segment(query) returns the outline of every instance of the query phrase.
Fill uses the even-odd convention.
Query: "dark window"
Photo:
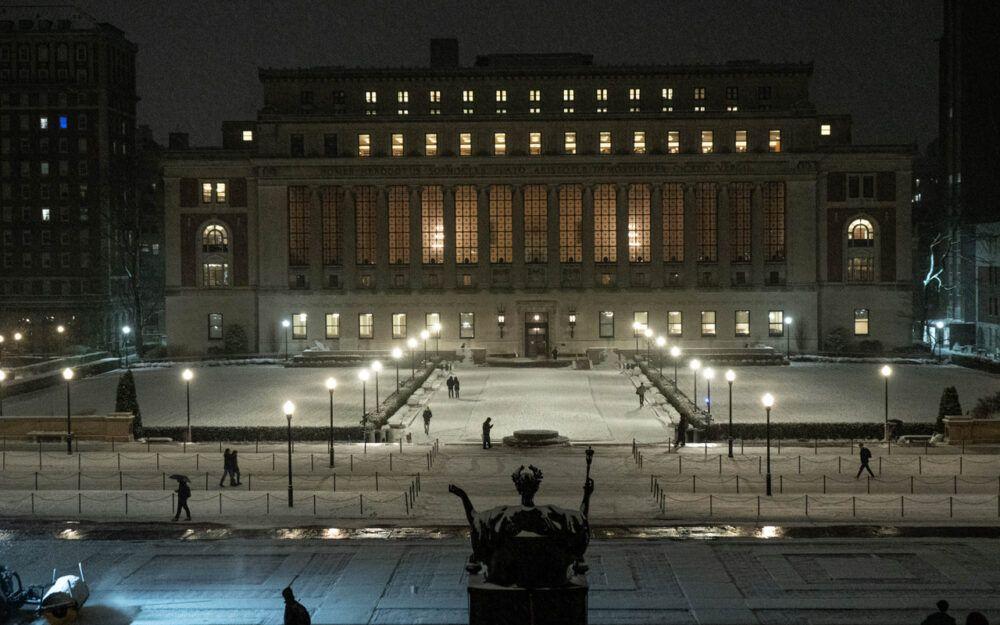
[[[761,100],[770,100],[772,92],[771,90],[771,86],[759,86],[757,91],[758,99]]]
[[[292,134],[290,137],[290,155],[294,157],[300,157],[304,156],[304,139],[302,134]]]
[[[338,141],[337,134],[334,133],[324,134],[324,156],[329,157],[338,157]]]
[[[732,86],[728,86],[730,87],[726,87],[726,100],[738,100],[738,87]]]
[[[311,91],[300,91],[300,105],[312,105],[314,98],[314,93]]]

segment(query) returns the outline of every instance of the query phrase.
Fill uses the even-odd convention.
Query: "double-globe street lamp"
[[[682,352],[681,348],[675,345],[671,347],[670,354],[673,360],[674,371],[673,380],[673,385],[676,391],[677,386],[678,372],[678,365]]]
[[[714,379],[715,373],[714,369],[710,367],[706,367],[703,371],[703,375],[706,381],[707,390],[706,407],[708,414],[707,419],[710,424],[712,420],[712,408],[713,408],[711,396],[711,381]]]
[[[765,409],[766,417],[765,427],[766,437],[766,495],[771,497],[772,493],[771,461],[770,450],[770,419],[771,409],[774,404],[774,398],[772,394],[767,393],[762,396],[762,403]]]
[[[362,383],[362,415],[361,424],[364,431],[365,442],[367,442],[367,423],[368,421],[366,403],[366,388],[367,382],[370,378],[370,374],[368,370],[363,368],[358,372],[358,378]]]
[[[67,404],[66,415],[67,434],[66,438],[67,442],[67,454],[72,455],[72,436],[71,413],[71,382],[74,377],[74,371],[70,368],[64,368],[62,372],[62,376],[66,382],[66,400]]]
[[[283,411],[287,420],[287,428],[288,480],[288,506],[293,508],[293,478],[292,455],[293,450],[292,445],[292,419],[295,408],[295,404],[290,400],[283,403]]]
[[[326,379],[325,385],[329,393],[329,419],[330,423],[328,447],[329,465],[332,469],[334,465],[334,392],[337,386],[337,380],[332,377]]]
[[[698,376],[698,372],[701,368],[702,364],[699,359],[692,359],[689,364],[689,367],[692,371],[693,375],[693,382],[694,386],[693,393],[693,402],[696,408],[698,407],[697,382]]]
[[[729,390],[728,413],[728,457],[733,459],[733,385],[736,378],[736,373],[731,369],[726,371],[725,375],[728,385]]]

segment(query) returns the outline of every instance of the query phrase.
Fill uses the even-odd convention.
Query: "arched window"
[[[847,234],[849,245],[853,247],[870,247],[874,245],[874,229],[870,221],[866,219],[859,218],[852,221],[849,226]]]
[[[204,226],[200,232],[201,252],[199,262],[201,269],[201,282],[199,286],[213,288],[227,287],[231,285],[231,276],[230,272],[231,260],[228,231],[225,226],[217,223],[212,223]]]

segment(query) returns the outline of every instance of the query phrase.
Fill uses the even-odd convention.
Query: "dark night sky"
[[[822,113],[853,113],[856,143],[917,143],[922,147],[936,135],[937,43],[941,30],[940,0],[674,0],[635,2],[576,0],[457,1],[271,0],[78,0],[76,4],[99,20],[115,23],[138,45],[139,123],[150,123],[159,141],[171,130],[190,131],[193,144],[218,143],[221,120],[253,118],[260,102],[257,66],[282,67],[321,65],[374,66],[426,66],[430,37],[457,37],[463,64],[470,64],[477,53],[578,51],[594,53],[596,63],[686,63],[749,59],[815,62],[811,96]]]

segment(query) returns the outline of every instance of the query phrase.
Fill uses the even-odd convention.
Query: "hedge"
[[[228,427],[196,426],[191,428],[194,442],[217,441],[230,442],[287,441],[287,426],[268,426],[262,427],[236,426]],[[304,426],[292,426],[293,440],[299,442],[307,441],[324,442],[329,440],[330,427]],[[146,438],[160,438],[167,437],[177,441],[185,440],[186,426],[148,426],[144,428]],[[334,439],[338,441],[363,441],[361,425],[349,427],[334,427]]]
[[[771,439],[822,440],[881,440],[884,436],[884,422],[812,423],[771,423],[770,427]],[[737,439],[763,440],[766,436],[766,423],[733,423],[733,436]],[[935,433],[935,423],[903,423],[900,433],[906,435],[931,435]],[[728,422],[719,420],[708,427],[707,437],[711,440],[723,440],[727,439]]]

